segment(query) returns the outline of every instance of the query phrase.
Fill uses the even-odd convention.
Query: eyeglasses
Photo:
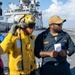
[[[35,23],[31,23],[29,25],[28,23],[28,27],[31,29],[34,29],[35,27]]]
[[[60,23],[62,24],[56,24],[54,25],[62,26],[64,24]]]

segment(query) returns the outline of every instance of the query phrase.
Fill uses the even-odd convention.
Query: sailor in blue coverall
[[[4,39],[6,37],[1,34],[0,35],[0,44]]]
[[[42,57],[42,75],[71,75],[70,69],[70,65],[67,61],[67,55],[70,56],[74,53],[74,44],[71,39],[69,35],[69,34],[62,30],[62,23],[66,21],[66,20],[61,19],[59,16],[55,15],[54,15],[49,19],[49,23],[50,27],[46,30],[38,35],[35,41],[35,51],[34,49],[35,56],[39,58]],[[55,47],[53,46],[56,44],[61,44],[61,50],[59,51],[55,51]]]
[[[3,71],[4,73],[4,66],[3,62],[1,58],[1,55],[0,57],[0,75],[4,75]],[[0,44],[4,39],[5,37],[1,34],[0,35]],[[1,51],[0,50],[0,52],[1,52]]]

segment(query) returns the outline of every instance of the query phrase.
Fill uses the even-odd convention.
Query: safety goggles
[[[30,29],[34,29],[35,27],[35,23],[29,23],[28,26]]]

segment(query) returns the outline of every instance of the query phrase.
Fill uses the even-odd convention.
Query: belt
[[[19,74],[22,75],[31,75],[29,74]]]
[[[56,66],[66,63],[66,61],[62,61],[64,62],[48,62],[48,64],[55,66]]]

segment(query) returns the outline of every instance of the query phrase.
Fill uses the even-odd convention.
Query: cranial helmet
[[[25,14],[21,16],[19,20],[19,23],[25,23],[27,25],[31,23],[35,23],[35,19],[33,15],[29,14]]]

